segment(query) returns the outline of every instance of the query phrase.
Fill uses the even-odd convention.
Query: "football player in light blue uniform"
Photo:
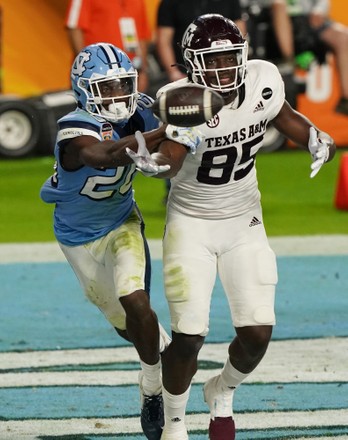
[[[137,168],[128,154],[139,152],[137,135],[143,131],[148,151],[154,151],[164,140],[174,138],[192,150],[200,140],[194,138],[192,129],[179,128],[168,125],[160,125],[151,110],[152,98],[137,92],[137,72],[124,52],[110,44],[99,43],[85,47],[77,56],[71,70],[72,87],[77,101],[77,109],[59,120],[55,152],[55,173],[42,186],[41,197],[46,203],[55,203],[54,218],[54,231],[59,244],[79,280],[86,295],[102,312],[121,337],[133,343],[140,357],[141,371],[139,377],[141,392],[141,424],[146,437],[151,440],[160,440],[163,424],[163,405],[161,392],[160,353],[168,343],[169,337],[158,323],[157,317],[150,305],[149,297],[150,279],[150,258],[144,234],[144,224],[133,197],[132,181]],[[147,168],[151,175],[168,170],[169,166],[152,163]]]
[[[71,139],[82,136],[88,136],[98,141],[108,140],[117,141],[130,134],[134,134],[134,130],[149,131],[158,127],[158,122],[148,107],[151,102],[148,96],[144,95],[139,98],[138,104],[142,103],[146,105],[142,108],[137,107],[133,116],[126,124],[119,124],[114,126],[103,118],[94,116],[79,108],[65,116],[58,121],[59,128],[55,150],[57,172],[47,181],[42,190],[42,198],[49,203],[58,203],[54,215],[54,226],[55,234],[60,243],[70,246],[74,246],[86,243],[101,237],[124,223],[134,209],[135,205],[132,192],[132,181],[136,166],[132,164],[125,164],[121,167],[114,168],[83,166],[76,169],[65,166],[61,158],[64,153],[64,144]]]

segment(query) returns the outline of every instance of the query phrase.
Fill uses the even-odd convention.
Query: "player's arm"
[[[152,154],[154,158],[159,165],[170,165],[170,170],[158,174],[153,177],[160,178],[171,178],[175,176],[181,168],[182,165],[186,157],[189,152],[189,148],[182,144],[168,140],[164,140],[160,145],[158,151]]]
[[[270,7],[272,23],[279,48],[282,55],[285,61],[293,63],[294,53],[294,43],[292,23],[289,15],[287,11],[287,5],[286,0],[274,0]]]
[[[137,151],[126,148],[126,152],[132,159],[136,165],[138,171],[142,172],[145,176],[152,177],[168,178],[175,176],[182,165],[188,151],[195,154],[197,148],[204,138],[201,133],[196,127],[179,127],[168,124],[165,130],[168,140],[160,143],[159,149],[151,154],[147,147],[143,134],[139,131],[135,133],[135,137],[138,143],[138,147]]]
[[[98,141],[95,137],[87,135],[81,135],[68,140],[64,141],[60,146],[62,152],[61,157],[62,165],[69,170],[74,170],[84,165],[96,168],[100,167],[109,168],[114,168],[132,163],[130,156],[126,152],[126,148],[136,152],[138,148],[138,144],[135,135],[130,135],[118,140],[112,140]],[[166,131],[166,124],[159,128],[148,132],[143,133],[148,151],[151,152],[158,148],[160,143],[167,138]]]
[[[141,91],[145,91],[147,90],[149,85],[148,70],[148,46],[149,44],[147,40],[140,40],[139,43],[141,58],[141,66],[139,70],[138,68],[138,90]]]
[[[84,33],[82,29],[78,28],[67,28],[67,33],[70,44],[70,45],[75,56],[83,49],[85,45],[84,40]]]
[[[285,101],[278,115],[273,119],[272,124],[283,134],[288,138],[297,144],[309,150],[309,140],[310,128],[313,127],[317,130],[318,138],[324,138],[327,142],[329,151],[327,161],[330,161],[335,155],[336,146],[332,138],[326,133],[317,128],[307,117],[293,109],[287,101]]]
[[[157,35],[156,48],[162,64],[167,74],[170,81],[175,81],[182,78],[185,78],[186,76],[176,65],[175,53],[173,49],[173,40],[175,31],[174,28],[167,26],[159,26],[157,29]]]

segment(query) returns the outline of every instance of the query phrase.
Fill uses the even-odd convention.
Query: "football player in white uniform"
[[[335,144],[329,135],[320,131],[313,123],[292,108],[285,99],[283,81],[276,66],[263,60],[247,61],[247,43],[234,23],[221,15],[209,14],[198,17],[188,27],[182,41],[182,49],[189,77],[164,87],[174,87],[190,82],[203,85],[220,93],[226,104],[214,118],[198,127],[204,137],[195,154],[186,155],[186,148],[178,144],[162,144],[161,153],[170,155],[167,161],[162,157],[161,163],[168,163],[172,167],[160,177],[172,177],[168,203],[163,255],[165,288],[171,316],[172,342],[162,357],[163,389],[165,424],[161,439],[170,440],[189,439],[184,419],[191,381],[197,370],[197,357],[209,329],[209,315],[212,291],[218,273],[227,297],[236,334],[229,347],[227,359],[220,374],[208,380],[204,387],[204,397],[210,409],[209,439],[214,440],[231,440],[235,438],[232,403],[234,389],[256,368],[266,352],[275,322],[274,304],[277,279],[276,257],[269,245],[264,226],[255,166],[255,155],[262,147],[267,124],[271,122],[281,132],[296,143],[307,147],[313,158],[311,176],[315,175],[323,164],[334,157]],[[156,152],[156,161],[161,157]]]

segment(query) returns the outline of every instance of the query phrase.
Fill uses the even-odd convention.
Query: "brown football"
[[[165,123],[173,124],[173,125],[185,127],[198,126],[210,120],[220,111],[224,104],[224,101],[221,95],[214,91],[205,87],[192,84],[166,90],[153,102],[152,109],[157,117]]]

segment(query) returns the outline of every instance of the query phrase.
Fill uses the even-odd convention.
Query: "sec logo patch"
[[[207,122],[207,126],[210,128],[214,128],[218,126],[220,121],[220,119],[218,115],[215,115],[213,118],[208,121]]]

